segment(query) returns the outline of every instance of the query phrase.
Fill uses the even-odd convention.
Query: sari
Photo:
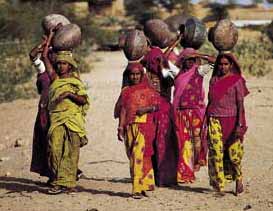
[[[71,78],[55,79],[49,89],[49,101],[50,127],[48,133],[49,142],[48,145],[48,164],[53,176],[51,184],[71,188],[76,187],[76,178],[79,158],[80,148],[82,141],[86,141],[85,118],[86,113],[89,107],[89,99],[85,88],[82,82],[78,78],[72,77]],[[82,106],[78,105],[69,99],[66,98],[58,104],[54,104],[56,99],[65,92],[70,92],[82,96],[86,96],[88,103]]]
[[[249,93],[246,87],[244,78],[241,75],[241,71],[235,58],[230,54],[224,54],[228,57],[232,59],[234,66],[233,73],[225,78],[218,77],[215,73],[211,80],[209,94],[209,102],[207,110],[207,135],[209,151],[208,156],[208,168],[210,181],[210,185],[216,190],[223,191],[226,182],[230,182],[234,180],[242,180],[242,169],[241,162],[244,154],[243,147],[243,137],[247,129],[243,105],[244,97]],[[240,132],[239,134],[235,134],[235,130]],[[240,125],[239,131],[238,130],[238,125]],[[242,109],[238,108],[242,105]],[[239,102],[243,103],[239,104]]]
[[[140,116],[136,116],[136,111],[141,108],[149,106],[157,105],[158,99],[158,94],[149,86],[144,78],[140,84],[128,86],[122,90],[120,98],[119,97],[121,109],[124,109],[126,113],[125,118],[125,141],[126,153],[130,162],[130,173],[131,175],[133,188],[132,189],[132,193],[140,193],[144,191],[150,190],[154,190],[155,183],[154,178],[154,172],[152,162],[152,156],[154,153],[153,147],[153,143],[155,135],[154,113],[147,113]]]
[[[167,63],[167,59],[159,47],[153,47],[147,54],[142,61],[147,70],[147,77],[151,87],[159,93],[159,110],[155,113],[156,133],[155,141],[154,145],[155,155],[153,158],[153,164],[155,172],[155,180],[157,186],[168,186],[176,184],[176,139],[174,133],[174,129],[172,119],[171,105],[170,101],[171,95],[171,88],[172,84],[167,80],[162,77],[160,62]]]
[[[47,146],[48,144],[47,135],[49,127],[49,115],[47,105],[48,107],[48,92],[50,84],[50,79],[46,71],[42,73],[37,75],[37,80],[36,84],[39,95],[40,93],[40,98],[38,106],[38,111],[34,127],[33,141],[32,148],[32,158],[31,162],[30,171],[33,172],[37,173],[41,176],[51,177],[50,174],[48,167],[47,156]]]
[[[192,68],[187,70],[182,68],[175,80],[175,85],[173,107],[174,116],[176,128],[176,133],[178,141],[178,157],[177,180],[182,183],[189,183],[194,182],[195,178],[194,171],[194,167],[198,165],[202,166],[206,165],[206,156],[207,146],[201,140],[201,130],[205,113],[205,108],[204,97],[205,97],[203,85],[203,77],[198,72],[198,65],[193,65]],[[195,52],[195,49],[187,48],[182,51],[179,58],[181,63],[185,60],[187,56]]]

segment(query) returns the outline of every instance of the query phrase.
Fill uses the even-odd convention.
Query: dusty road
[[[18,100],[11,103],[0,104],[0,118],[1,122],[0,131],[0,168],[0,210],[24,211],[53,210],[100,210],[130,211],[137,210],[257,210],[273,210],[273,132],[272,128],[273,112],[273,80],[267,79],[248,79],[247,83],[251,93],[246,100],[247,117],[249,126],[245,141],[245,154],[243,162],[244,178],[246,190],[242,196],[236,197],[230,192],[234,190],[234,185],[229,185],[226,189],[228,193],[222,198],[216,198],[208,184],[207,168],[203,168],[197,175],[197,180],[195,184],[179,186],[172,188],[159,188],[148,198],[137,200],[130,198],[131,186],[129,179],[129,168],[123,145],[117,141],[116,134],[117,123],[112,116],[114,103],[119,94],[121,78],[121,74],[127,62],[121,52],[109,53],[101,52],[94,55],[98,58],[94,65],[94,70],[89,74],[83,75],[83,79],[88,84],[92,105],[88,115],[87,127],[90,141],[88,145],[81,150],[80,167],[84,172],[87,178],[79,180],[79,192],[75,195],[61,195],[53,196],[45,194],[46,189],[35,184],[35,182],[46,180],[37,175],[29,172],[29,168],[31,157],[31,147],[33,126],[37,110],[37,99],[27,100]],[[24,143],[22,147],[14,147],[15,140],[20,140]]]

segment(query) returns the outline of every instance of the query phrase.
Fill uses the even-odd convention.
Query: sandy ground
[[[232,193],[235,184],[228,185],[226,189],[227,193],[225,197],[216,198],[208,183],[207,169],[203,168],[198,174],[196,183],[169,188],[157,188],[155,192],[151,193],[149,198],[138,200],[130,199],[131,185],[129,179],[129,168],[123,145],[117,141],[116,134],[117,123],[112,116],[114,103],[119,94],[121,78],[121,74],[126,64],[125,60],[121,52],[109,53],[101,52],[90,56],[89,60],[95,56],[100,59],[94,63],[94,69],[90,74],[82,75],[88,86],[92,103],[92,107],[88,114],[87,127],[90,141],[88,145],[81,150],[80,167],[85,172],[86,178],[80,180],[78,184],[79,192],[75,195],[60,195],[54,196],[45,194],[46,188],[38,186],[35,182],[47,180],[29,172],[33,126],[37,110],[38,99],[20,100],[9,103],[0,104],[0,118],[1,122],[0,131],[0,168],[0,210],[24,211],[51,210],[80,210],[84,211],[91,210],[119,210],[209,210],[273,210],[273,147],[272,143],[273,137],[272,125],[273,113],[273,79],[248,79],[247,83],[251,93],[246,100],[246,106],[249,128],[245,140],[245,154],[243,162],[244,180],[246,192],[237,198]],[[23,142],[23,147],[13,147],[16,140]]]

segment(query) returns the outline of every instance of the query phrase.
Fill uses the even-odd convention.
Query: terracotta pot
[[[228,19],[223,19],[216,23],[216,25],[209,30],[209,41],[212,42],[212,43],[217,50],[222,51],[226,51],[230,50],[236,45],[238,38],[238,31],[235,25]]]
[[[50,29],[56,26],[60,23],[64,26],[68,24],[70,24],[70,22],[65,16],[58,14],[52,14],[45,16],[42,21],[42,26],[44,30],[45,34],[48,34]]]
[[[145,35],[148,37],[152,44],[161,48],[165,48],[169,46],[175,41],[177,37],[175,33],[171,32],[168,26],[163,20],[157,19],[151,19],[145,23],[144,28]]]
[[[79,26],[75,24],[69,24],[64,26],[63,26],[59,29],[56,32],[56,33],[53,38],[52,43],[54,49],[59,50],[71,50],[79,45],[81,41],[81,30]]]
[[[206,39],[207,33],[205,24],[203,23],[199,20],[196,18],[195,17],[187,19],[186,23],[181,25],[180,28],[181,33],[184,33],[184,39],[182,39],[180,43],[184,48],[188,47],[189,48],[199,49],[205,41]]]
[[[124,53],[128,60],[132,60],[131,61],[140,59],[140,58],[146,54],[147,50],[147,40],[143,32],[144,31],[136,30],[132,30],[127,33],[125,38],[124,45],[123,49]]]

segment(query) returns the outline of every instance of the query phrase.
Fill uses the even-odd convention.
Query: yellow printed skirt
[[[210,117],[208,124],[208,135],[209,139],[208,143],[209,147],[208,162],[208,168],[210,181],[210,185],[221,192],[224,188],[226,181],[238,180],[242,178],[241,163],[243,155],[243,145],[240,140],[233,140],[231,144],[227,145],[224,147],[222,127],[221,122],[218,118],[214,117]]]
[[[153,154],[153,142],[155,134],[155,127],[152,121],[147,119],[147,121],[142,123],[135,122],[127,126],[126,131],[126,137],[125,141],[126,151],[128,157],[130,161],[130,172],[132,180],[133,188],[132,193],[141,193],[142,191],[153,190],[155,186],[153,166],[152,165],[152,160],[151,158]]]

